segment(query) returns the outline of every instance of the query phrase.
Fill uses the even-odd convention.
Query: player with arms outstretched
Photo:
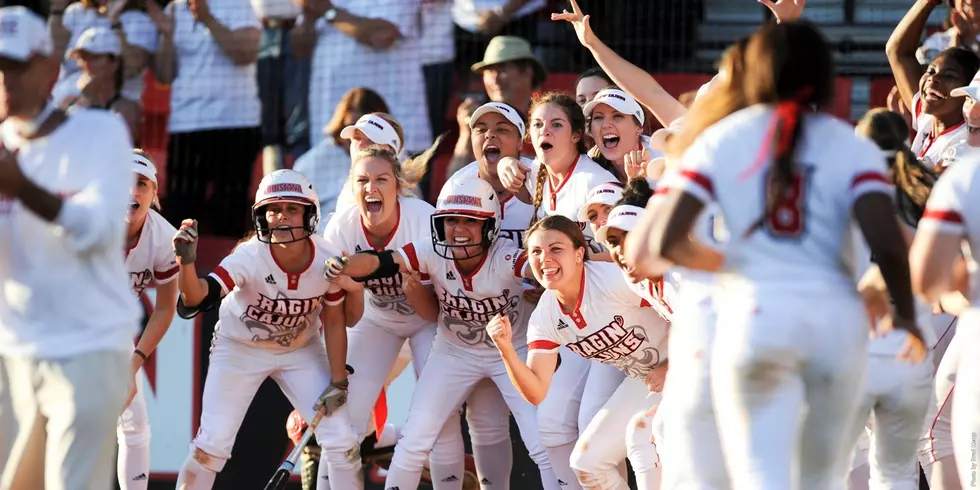
[[[347,258],[335,256],[327,262],[326,273],[330,278],[344,274],[361,281],[391,277],[404,270],[428,274],[440,305],[439,332],[416,387],[405,428],[395,450],[385,487],[406,490],[417,488],[425,458],[445,423],[481,380],[491,379],[504,397],[520,428],[522,440],[539,469],[545,490],[556,490],[560,487],[540,442],[535,408],[520,396],[507,377],[506,370],[485,330],[487,322],[497,314],[508,316],[516,326],[523,323],[523,278],[530,274],[524,253],[511,240],[497,240],[500,224],[500,207],[496,193],[490,184],[480,179],[451,180],[443,188],[431,219],[431,240],[413,242],[396,251],[388,250],[363,252]],[[515,346],[524,351],[524,331],[514,334]],[[506,481],[487,482],[495,488],[509,486],[509,474]]]
[[[220,303],[219,320],[212,343],[209,368],[203,394],[200,427],[178,477],[177,488],[208,490],[230,456],[239,427],[258,386],[270,376],[307,421],[317,410],[327,413],[316,429],[316,438],[322,449],[318,482],[330,482],[338,488],[356,489],[363,487],[358,440],[345,406],[348,372],[346,365],[347,340],[341,304],[344,294],[340,287],[325,280],[320,264],[329,256],[326,242],[315,233],[320,216],[317,194],[303,174],[290,170],[278,170],[261,179],[252,210],[255,234],[237,246],[206,279],[199,278],[194,264],[198,237],[195,220],[185,220],[173,241],[180,266],[178,314],[187,319]]]

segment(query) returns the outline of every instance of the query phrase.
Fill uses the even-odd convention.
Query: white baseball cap
[[[53,43],[44,20],[22,5],[0,8],[0,57],[12,59],[23,62],[28,60],[35,55],[50,56],[53,51]]]
[[[598,92],[593,100],[588,103],[584,106],[583,111],[586,117],[590,117],[595,107],[600,104],[605,104],[622,113],[635,116],[642,126],[645,121],[645,117],[643,109],[635,99],[621,90],[615,89],[605,89]]]
[[[402,149],[402,142],[394,128],[390,123],[383,118],[373,114],[366,114],[360,118],[353,126],[348,126],[343,129],[340,134],[341,138],[350,139],[354,136],[354,130],[361,130],[370,140],[376,144],[389,145],[394,148],[396,154],[400,153]]]
[[[71,58],[75,56],[80,52],[86,52],[94,54],[119,56],[122,51],[121,39],[110,29],[103,26],[96,27],[91,27],[83,31],[72,47],[66,54],[66,58]]]
[[[525,124],[520,113],[510,105],[498,102],[489,102],[476,109],[470,118],[469,126],[472,131],[481,116],[491,112],[495,112],[504,116],[507,120],[518,128],[522,140],[526,131]]]
[[[595,204],[602,204],[612,206],[622,197],[623,189],[621,184],[617,182],[605,182],[594,187],[589,191],[586,203],[579,209],[578,218],[578,222],[588,222],[588,211],[591,206]]]
[[[979,74],[973,78],[973,79],[968,86],[956,88],[951,91],[949,95],[955,97],[965,96],[980,102],[980,74]]]
[[[712,77],[709,81],[704,84],[698,89],[696,94],[695,99],[696,100],[702,97],[707,94],[714,84],[718,83],[719,78],[722,76],[720,73]]]
[[[600,242],[605,242],[610,228],[619,229],[628,232],[635,228],[645,210],[637,206],[629,205],[620,205],[611,210],[605,225],[601,226],[595,233],[595,239]]]
[[[136,173],[145,177],[154,183],[157,183],[157,173],[156,168],[153,162],[145,156],[139,153],[133,152],[132,156],[133,158],[133,171]]]

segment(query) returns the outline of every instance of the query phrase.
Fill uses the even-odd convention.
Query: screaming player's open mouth
[[[383,210],[383,203],[381,199],[377,197],[371,196],[365,197],[365,207],[366,211],[370,214],[374,214],[379,213]]]
[[[539,147],[542,151],[546,153],[550,151],[553,147],[552,143],[546,142],[542,142]]]
[[[558,267],[543,267],[541,270],[542,278],[546,280],[554,280],[560,273],[561,269]]]
[[[137,201],[132,201],[130,207],[130,211],[137,211],[140,207],[140,203]]]
[[[500,160],[501,156],[501,151],[499,147],[495,145],[486,145],[483,149],[484,156],[489,163],[496,163]]]
[[[614,149],[619,146],[620,140],[620,136],[614,134],[602,135],[602,141],[604,148],[610,150]]]

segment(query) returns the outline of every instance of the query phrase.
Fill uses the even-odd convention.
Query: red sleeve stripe
[[[420,274],[420,278],[422,281],[426,281],[430,280],[430,276],[426,273],[422,273]]]
[[[961,214],[955,211],[939,210],[927,209],[923,212],[923,219],[929,219],[956,224],[962,224],[964,221]]]
[[[407,258],[412,271],[419,271],[420,269],[419,263],[416,251],[413,243],[408,243],[410,244],[405,245],[402,250]]]
[[[683,170],[679,172],[681,176],[695,183],[704,189],[710,195],[714,198],[713,186],[711,180],[706,176],[697,172],[689,170]]]
[[[559,344],[553,342],[548,340],[538,340],[528,343],[529,350],[539,350],[550,351],[560,348]]]
[[[522,251],[515,260],[514,270],[513,273],[516,278],[522,278],[525,266],[527,262],[527,257],[526,252]]]
[[[154,276],[157,281],[162,281],[168,279],[172,277],[179,272],[179,266],[177,266],[165,271],[154,271]]]
[[[347,291],[342,290],[335,292],[328,292],[325,296],[328,304],[333,304],[342,301],[345,297]]]
[[[879,172],[875,172],[865,172],[855,176],[851,183],[851,187],[852,189],[862,184],[870,182],[882,183],[887,185],[889,182],[885,176]]]
[[[230,292],[234,289],[236,285],[228,272],[224,268],[219,265],[214,269],[213,273],[220,281],[225,288],[226,292]]]
[[[639,306],[643,308],[652,308],[652,304],[645,299],[646,298],[641,298],[640,304]]]
[[[666,186],[659,186],[654,189],[653,194],[654,196],[661,195],[665,195],[670,192],[670,188]]]

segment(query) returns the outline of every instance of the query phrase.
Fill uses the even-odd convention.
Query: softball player
[[[347,358],[354,369],[347,404],[360,440],[375,429],[381,441],[382,427],[368,428],[372,409],[382,390],[404,342],[409,341],[417,377],[421,372],[436,334],[438,307],[431,292],[422,287],[404,288],[407,272],[385,279],[373,279],[364,283],[358,294],[349,294],[345,303],[347,325],[357,324],[348,331]],[[430,237],[429,221],[434,209],[426,202],[410,196],[401,173],[418,174],[425,172],[414,167],[428,165],[426,155],[400,164],[394,153],[376,144],[356,154],[351,173],[355,206],[340,210],[328,224],[324,236],[332,255],[352,255],[362,251],[401,247]],[[464,466],[464,448],[459,417],[450,416],[434,444],[429,460],[433,483],[437,489],[462,488]],[[508,418],[504,416],[500,430],[509,434]],[[351,304],[360,304],[360,311],[350,311]],[[422,276],[423,284],[431,284],[427,276]],[[490,386],[477,388],[497,391]],[[384,422],[375,420],[377,426]]]
[[[134,382],[126,408],[120,417],[117,429],[118,450],[117,474],[121,490],[144,490],[148,487],[150,467],[150,430],[145,400],[140,385],[140,370],[169,328],[176,310],[178,289],[176,280],[178,267],[172,244],[172,240],[177,230],[158,213],[157,180],[155,164],[145,152],[137,149],[132,154],[133,166],[136,182],[132,192],[132,203],[126,219],[128,224],[125,261],[134,294],[139,298],[151,283],[155,285],[156,298],[155,306],[139,339],[132,357],[132,375]]]
[[[506,377],[506,371],[485,331],[486,323],[496,314],[508,315],[519,326],[523,320],[522,280],[529,271],[526,267],[526,255],[509,240],[497,240],[500,226],[500,207],[496,193],[490,184],[480,179],[459,180],[451,178],[441,192],[431,222],[431,240],[415,242],[399,249],[357,254],[348,258],[335,257],[328,261],[326,271],[330,278],[344,273],[357,280],[378,279],[393,276],[402,270],[429,274],[440,305],[439,328],[435,343],[417,384],[405,429],[396,447],[384,488],[417,489],[425,456],[431,449],[440,429],[479,381],[492,378],[516,418],[524,443],[540,471],[544,489],[555,490],[560,488],[539,440],[535,408],[520,396]],[[506,481],[484,481],[481,485],[508,488],[509,474]],[[514,340],[516,346],[524,345],[524,332],[519,332]]]
[[[646,412],[650,405],[658,403],[667,371],[666,338],[668,324],[621,280],[617,267],[611,263],[587,261],[584,236],[576,223],[562,216],[551,216],[536,223],[528,230],[528,254],[533,272],[546,291],[532,314],[528,329],[529,354],[526,365],[513,346],[510,320],[499,316],[488,324],[487,330],[498,347],[512,381],[523,396],[532,403],[541,403],[549,390],[556,365],[559,346],[565,345],[577,355],[614,366],[626,376],[579,437],[570,460],[582,488],[629,488],[616,467],[628,456],[636,475],[638,489],[659,489],[659,470],[655,447],[649,443],[649,431],[643,445],[626,447],[632,441],[627,435],[630,421],[635,414]]]
[[[977,231],[980,227],[980,218],[972,206],[980,201],[980,160],[974,155],[960,161],[941,176],[931,194],[910,251],[913,287],[927,300],[936,300],[942,292],[959,291],[969,298],[971,305],[961,316],[960,321],[965,327],[956,335],[963,338],[961,345],[965,352],[975,352],[980,346],[980,312],[976,308],[978,299],[977,264],[974,250],[980,247]],[[961,355],[956,369],[956,395],[952,402],[953,451],[962,489],[976,486],[977,436],[980,432],[980,364],[976,355]]]
[[[533,220],[556,214],[575,220],[579,218],[579,211],[585,204],[590,190],[599,184],[618,180],[612,173],[598,165],[585,154],[585,117],[573,98],[567,95],[551,93],[537,98],[532,105],[530,138],[535,149],[537,165],[527,165],[513,159],[501,160],[498,164],[498,175],[504,186],[522,200],[533,205]],[[562,346],[559,352],[562,362],[555,376],[555,390],[550,391],[538,410],[539,424],[542,440],[559,480],[572,486],[577,480],[568,462],[580,433],[622,380],[622,374],[618,371],[587,360]],[[605,398],[601,396],[583,400],[584,387],[589,377],[589,371],[593,365],[606,376],[606,381],[596,383],[606,387]],[[602,246],[592,241],[592,230],[588,229],[586,234],[592,254],[603,254]],[[584,220],[578,223],[584,230],[588,225]],[[600,380],[598,372],[593,379]]]
[[[944,156],[951,146],[954,153],[965,148],[968,131],[962,112],[964,98],[952,96],[950,90],[967,85],[980,69],[980,60],[971,50],[962,48],[951,48],[941,52],[926,68],[917,60],[916,51],[929,16],[939,3],[934,0],[917,0],[893,32],[886,47],[886,51],[902,101],[912,112],[912,127],[916,132],[911,148],[918,158],[931,168],[944,166]]]
[[[867,315],[852,280],[839,267],[843,239],[853,212],[886,278],[898,312],[892,317],[895,327],[910,332],[904,355],[920,363],[925,354],[915,321],[914,304],[908,284],[898,280],[906,270],[905,249],[887,184],[881,150],[853,135],[853,129],[828,115],[804,113],[804,107],[826,108],[832,99],[834,74],[832,59],[818,30],[804,22],[764,26],[751,37],[745,48],[745,72],[739,81],[744,90],[713,89],[688,117],[684,130],[670,141],[669,155],[683,157],[679,168],[662,184],[666,201],[653,236],[663,259],[685,268],[724,272],[716,278],[718,316],[725,319],[725,328],[718,328],[711,361],[712,390],[721,441],[733,489],[829,488],[839,481],[847,456],[839,453],[857,403],[866,361]],[[723,256],[691,242],[688,236],[705,203],[717,201],[733,238]],[[772,73],[792,73],[769,87],[761,80],[774,80]],[[760,134],[758,127],[770,125],[770,131]],[[731,107],[747,106],[730,114]],[[832,148],[820,143],[834,140]]]
[[[303,174],[290,170],[278,170],[261,179],[252,210],[255,234],[238,245],[205,280],[199,278],[195,267],[197,238],[196,221],[186,219],[172,242],[180,265],[178,313],[187,319],[220,303],[219,319],[212,342],[209,366],[203,394],[200,427],[178,477],[177,487],[189,490],[209,489],[231,454],[237,432],[251,400],[261,383],[271,376],[306,420],[310,420],[316,410],[328,413],[316,429],[316,438],[322,449],[318,482],[330,481],[336,488],[355,489],[362,488],[358,438],[345,405],[348,373],[345,364],[347,342],[342,310],[336,307],[345,296],[339,286],[328,283],[319,264],[329,256],[330,246],[315,232],[320,216],[317,194]]]
[[[379,145],[386,146],[397,155],[401,155],[404,139],[403,129],[399,122],[390,115],[383,113],[372,113],[361,116],[354,125],[343,128],[340,134],[341,138],[350,140],[350,152],[353,159],[357,154],[373,145]],[[353,196],[353,183],[349,180],[344,184],[337,202],[336,209],[330,211],[339,212],[349,207],[356,206],[356,202]],[[422,176],[406,176],[413,180],[409,181],[417,183]]]
[[[644,134],[645,114],[639,103],[632,97],[621,90],[610,87],[599,92],[594,99],[584,106],[583,111],[588,123],[589,132],[602,158],[609,162],[619,180],[624,182],[627,180],[626,157],[633,151],[639,150],[647,152],[647,160],[662,155],[650,147],[650,137]]]
[[[850,441],[857,441],[867,426],[873,427],[869,444],[868,461],[871,467],[868,488],[888,488],[914,490],[918,488],[918,471],[916,451],[933,390],[933,362],[909,365],[896,359],[909,333],[900,331],[889,335],[873,338],[869,343],[868,360],[864,391],[858,402],[858,412],[851,429]],[[855,134],[871,139],[885,152],[889,170],[889,181],[895,186],[896,202],[909,241],[921,216],[934,176],[904,144],[909,129],[901,115],[884,109],[870,111],[858,124]],[[855,279],[860,281],[872,265],[867,246],[854,229],[855,257],[854,263]],[[931,307],[920,302],[916,304],[919,325],[929,326],[932,315]],[[929,347],[936,344],[933,328],[922,328],[924,340]]]
[[[593,234],[594,235],[599,228],[604,225],[613,206],[622,197],[623,191],[623,186],[618,182],[605,182],[589,190],[588,196],[585,203],[578,212],[578,222],[587,222]]]

